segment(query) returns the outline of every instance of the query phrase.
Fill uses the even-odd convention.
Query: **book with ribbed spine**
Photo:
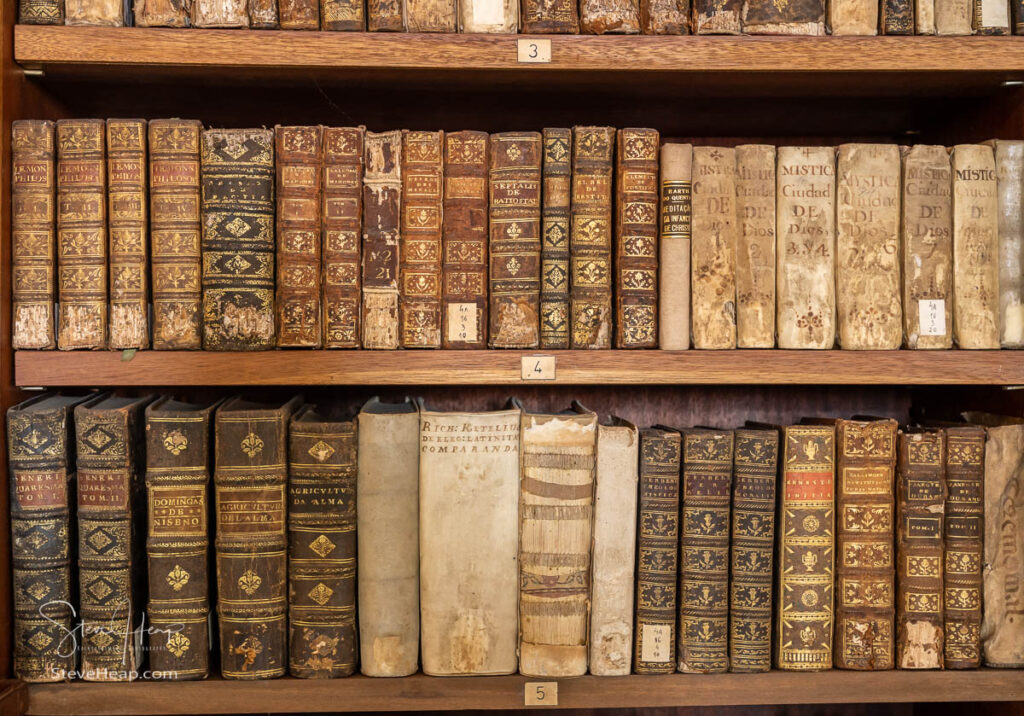
[[[540,320],[541,326],[540,347],[550,349],[566,349],[570,346],[569,329],[570,214],[572,138],[572,130],[565,128],[545,128],[543,132],[543,200],[541,266],[541,285]]]
[[[361,235],[363,184],[364,142],[365,129],[361,127],[334,128],[326,127],[323,134],[322,221],[322,292],[321,299],[323,331],[323,347],[328,348],[358,348],[360,344],[361,294]]]
[[[399,286],[402,173],[402,132],[397,130],[383,133],[367,132],[364,137],[365,153],[365,167],[363,179],[362,288],[361,331],[362,347],[368,349],[395,349],[399,347]]]
[[[444,132],[412,131],[404,130],[402,134],[402,210],[401,217],[399,302],[400,344],[402,348],[441,348],[442,241],[443,193],[444,186],[443,165]]]

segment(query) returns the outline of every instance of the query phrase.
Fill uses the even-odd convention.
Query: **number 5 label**
[[[524,702],[525,706],[558,706],[558,682],[526,682],[524,689]]]
[[[521,379],[525,381],[530,380],[555,380],[556,374],[556,360],[554,356],[523,356],[521,360]]]
[[[523,63],[551,63],[551,39],[528,39],[518,39],[518,62]]]

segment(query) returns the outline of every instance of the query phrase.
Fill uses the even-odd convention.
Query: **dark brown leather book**
[[[134,26],[141,27],[187,27],[189,23],[189,7],[190,3],[186,0],[134,0],[133,7]]]
[[[401,32],[405,30],[404,11],[404,0],[367,0],[367,22],[369,31],[380,31]]]
[[[232,398],[218,408],[215,419],[215,460],[217,585],[222,677],[228,679],[262,679],[279,677],[286,673],[287,617],[286,532],[287,435],[289,418],[301,404],[301,395],[285,403],[263,404]]]
[[[734,466],[731,521],[732,541],[730,551],[731,570],[729,608],[729,671],[734,672],[767,672],[771,666],[772,595],[776,492],[778,464],[779,432],[774,429],[745,429],[735,430]]]
[[[205,678],[209,671],[209,531],[208,526],[212,417],[219,401],[200,404],[183,403],[164,395],[146,408],[146,483],[148,502],[148,535],[147,540],[149,591],[147,620],[151,627],[148,652],[151,670],[161,672],[164,679],[185,680]]]
[[[203,344],[205,350],[229,350],[248,351],[272,348],[275,344],[274,291],[274,131],[258,129],[209,129],[202,133],[202,164]]]
[[[692,28],[693,34],[723,34],[734,35],[741,34],[741,13],[743,0],[693,0],[692,15]]]
[[[340,420],[333,414],[319,413],[315,406],[304,406],[292,417],[289,432],[289,480],[288,489],[290,674],[302,678],[330,678],[352,675],[356,666],[357,638],[355,622],[357,433],[355,420]]]
[[[279,0],[278,5],[280,29],[285,30],[320,30],[320,0]]]
[[[633,661],[635,674],[673,673],[676,668],[676,617],[680,500],[680,456],[681,438],[679,432],[657,428],[641,430],[638,518],[638,552],[636,590],[636,618]]]
[[[364,0],[320,0],[320,17],[321,29],[329,31],[366,31],[366,13]]]
[[[18,24],[35,25],[63,25],[65,21],[64,12],[64,2],[60,0],[19,0]]]
[[[577,3],[571,0],[522,0],[522,34],[578,34],[580,30]]]
[[[85,681],[130,681],[136,678],[145,658],[139,629],[146,597],[145,558],[145,525],[144,446],[142,441],[143,409],[156,397],[151,395],[140,398],[110,397],[104,393],[74,408],[77,448],[80,611],[82,642],[81,673]]]
[[[285,127],[275,126],[277,201],[276,227],[277,241],[277,283],[276,288],[277,346],[282,348],[295,347],[319,348],[322,344],[321,313],[321,200],[323,128],[318,126]]]
[[[506,132],[490,136],[489,215],[490,305],[489,320],[489,348],[534,348],[539,346],[541,178],[542,135],[537,132]]]
[[[51,349],[56,347],[54,320],[56,293],[55,273],[56,269],[55,243],[56,177],[54,123],[46,120],[17,120],[12,123],[11,159],[11,245],[13,349]]]
[[[652,35],[682,35],[689,34],[690,18],[690,0],[640,0],[641,33]]]
[[[945,472],[946,434],[940,429],[908,431],[899,435],[897,487],[898,504],[896,554],[897,563],[896,636],[897,667],[901,669],[941,669],[943,665],[943,530],[946,488]]]
[[[406,31],[414,33],[454,33],[458,31],[458,9],[456,0],[403,0],[403,12]]]
[[[914,3],[909,0],[883,0],[880,7],[881,13],[881,34],[888,35],[914,35],[913,17],[914,13]]]
[[[116,350],[149,348],[148,241],[147,236],[147,164],[146,119],[108,119],[106,123],[107,146],[109,260],[109,333],[108,348]]]
[[[487,347],[488,241],[488,133],[468,130],[445,134],[443,227],[442,298],[442,347],[448,349],[479,349]]]
[[[572,129],[547,129],[543,130],[544,153],[543,158],[543,203],[542,224],[540,321],[541,325],[540,347],[548,349],[568,349],[570,345],[569,326],[570,214],[572,142]]]
[[[365,136],[365,168],[363,192],[362,283],[362,347],[369,349],[395,349],[399,347],[399,267],[401,204],[402,135],[400,130],[382,133],[367,132]]]
[[[640,30],[639,0],[580,0],[579,7],[581,31],[584,34],[638,34]]]
[[[402,348],[441,348],[441,298],[443,170],[444,132],[404,130],[403,134],[402,161],[402,189],[403,201],[400,246],[400,343]]]
[[[742,29],[745,34],[778,35],[825,35],[825,0],[795,0],[785,3],[777,3],[773,0],[744,0],[742,4]]]
[[[837,463],[837,542],[836,546],[837,568],[835,626],[836,633],[835,666],[842,669],[873,670],[891,669],[894,665],[894,524],[895,520],[894,475],[896,460],[897,424],[895,420],[854,420],[836,421]]]
[[[346,128],[324,128],[323,198],[322,295],[324,348],[358,348],[360,344],[361,276],[360,261],[363,181],[364,127],[350,127]]]
[[[58,154],[57,177],[57,241],[59,302],[58,313],[58,346],[61,350],[106,348],[107,332],[107,237],[105,149],[105,121],[98,119],[70,120],[57,121],[56,130]]]
[[[618,129],[615,254],[616,260],[616,325],[615,348],[657,348],[658,324],[658,256],[659,134],[656,129]]]
[[[198,120],[157,119],[149,121],[150,183],[150,227],[152,262],[153,345],[155,350],[195,350],[201,348],[201,309],[202,305],[201,276],[202,271],[200,213],[200,140],[202,125]]]
[[[278,29],[280,26],[279,22],[278,5],[276,0],[247,0],[249,20],[249,27],[253,29]]]
[[[73,616],[77,603],[77,585],[74,580],[73,557],[76,551],[74,526],[70,517],[71,504],[75,497],[75,444],[73,424],[73,408],[86,398],[46,393],[11,407],[7,412],[7,431],[10,499],[12,580],[13,592],[14,672],[16,677],[27,682],[52,682],[70,680],[77,665],[77,648],[64,640],[67,634],[74,633]]]
[[[985,428],[976,426],[946,428],[947,445],[946,459],[947,498],[944,531],[944,668],[949,669],[978,668],[981,664],[980,636],[983,538],[984,532],[984,496]]]

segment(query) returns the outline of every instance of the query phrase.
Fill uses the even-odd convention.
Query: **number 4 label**
[[[524,689],[524,702],[525,706],[558,706],[558,682],[526,682]]]
[[[552,55],[551,44],[551,39],[534,39],[527,38],[523,39],[518,39],[518,63],[550,63]]]
[[[555,380],[556,374],[556,360],[554,356],[523,356],[521,360],[521,376],[522,380]]]

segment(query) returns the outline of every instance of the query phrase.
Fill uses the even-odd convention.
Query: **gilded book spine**
[[[778,526],[778,589],[776,605],[775,667],[792,671],[817,671],[830,669],[832,665],[834,532],[834,482],[835,436],[833,426],[799,425],[783,428],[783,462]]]
[[[64,8],[64,0],[19,0],[18,23],[32,25],[65,25]]]
[[[56,179],[54,123],[46,120],[17,120],[12,123],[11,160],[11,245],[13,349],[52,349],[56,347],[54,322],[56,291],[55,273],[56,265],[55,245],[56,233]]]
[[[576,2],[572,0],[523,0],[522,7],[522,33],[527,34],[578,34],[580,30],[580,24],[579,13]]]
[[[367,6],[367,26],[369,31],[384,31],[401,32],[406,30],[404,15],[405,0],[366,0]]]
[[[361,324],[363,349],[397,349],[399,345],[399,266],[401,203],[402,133],[397,130],[383,133],[367,132],[365,136],[365,171],[363,181],[362,290],[362,309]]]
[[[457,0],[402,0],[405,30],[414,33],[457,33],[457,19],[458,13]]]
[[[935,34],[949,36],[973,35],[972,21],[973,11],[973,0],[934,0],[934,12]]]
[[[652,428],[641,431],[638,515],[636,598],[636,619],[634,635],[633,668],[637,674],[673,673],[676,668],[676,619],[680,500],[680,458],[681,436],[675,431]]]
[[[276,160],[276,252],[277,274],[276,291],[277,347],[298,347],[320,348],[322,344],[321,269],[321,242],[322,222],[321,205],[323,154],[323,128],[318,126],[292,127],[276,126],[275,130]]]
[[[691,232],[691,192],[692,146],[688,144],[665,143],[661,149],[659,266],[659,323],[659,347],[664,350],[680,350],[690,348],[690,281],[679,281],[676,276],[690,276]]]
[[[443,158],[444,132],[404,131],[403,136],[402,159],[402,193],[403,197],[400,248],[400,342],[402,348],[441,348],[442,221],[443,211]]]
[[[125,23],[125,6],[122,0],[65,0],[65,25],[122,27]]]
[[[279,25],[278,6],[276,0],[247,0],[249,19],[249,27],[255,29],[278,29]]]
[[[570,347],[569,324],[570,221],[572,133],[570,129],[547,128],[543,132],[544,151],[543,160],[543,217],[540,319],[541,328],[540,347],[548,349],[566,349]]]
[[[328,31],[363,31],[367,30],[366,10],[364,0],[320,0],[320,19],[321,29]]]
[[[243,0],[193,0],[191,12],[193,27],[206,28],[245,28],[249,26],[249,17],[247,11],[247,2]]]
[[[652,35],[682,35],[689,34],[690,20],[690,0],[640,0],[640,13],[642,33]]]
[[[714,34],[737,35],[742,33],[741,16],[743,0],[693,0],[692,13],[692,30],[694,34]]]
[[[274,139],[272,131],[256,129],[210,129],[202,133],[202,269],[204,330],[202,347],[206,350],[264,350],[275,346],[274,285]]]
[[[279,12],[280,30],[320,30],[320,0],[279,0]]]
[[[616,199],[615,267],[616,277],[615,348],[657,348],[658,322],[658,179],[659,133],[652,129],[620,129],[618,133],[618,153]]]
[[[973,27],[976,35],[1011,35],[1010,3],[1005,0],[973,0]]]
[[[994,143],[997,181],[998,205],[1000,340],[1001,348],[1024,348],[1024,200],[1024,142],[998,140]]]
[[[832,35],[877,35],[879,20],[879,2],[868,0],[830,0],[829,7],[828,23]]]
[[[149,327],[147,211],[147,122],[141,119],[110,119],[106,122],[108,195],[109,267],[109,348],[114,350],[147,348],[149,344]]]
[[[189,23],[189,10],[192,0],[134,0],[133,6],[134,26],[139,27],[187,27]]]
[[[585,34],[638,34],[640,30],[639,0],[580,0],[579,7],[581,32]]]
[[[540,261],[541,177],[542,136],[536,132],[511,132],[490,135],[489,202],[489,255],[490,279],[489,348],[533,348],[539,346]]]
[[[776,220],[776,148],[770,145],[740,145],[735,148],[738,234],[736,258],[737,328],[737,348],[771,348],[775,346]]]
[[[880,10],[881,14],[881,34],[888,35],[914,35],[914,2],[910,0],[883,0]]]
[[[519,28],[519,0],[459,0],[458,23],[460,33],[517,33]]]
[[[735,272],[737,241],[736,186],[735,182],[736,170],[735,150],[731,148],[709,147],[694,147],[693,154],[692,244],[691,287],[691,312],[693,344],[696,349],[723,349],[736,348],[736,293]]]
[[[360,344],[361,284],[360,258],[363,184],[364,140],[365,129],[359,127],[349,128],[324,128],[323,140],[324,150],[322,185],[323,193],[322,216],[322,297],[323,346],[327,348],[358,348]]]
[[[445,134],[444,194],[442,248],[443,255],[442,270],[442,347],[448,349],[479,349],[487,347],[488,263],[488,133],[476,131],[459,131]]]
[[[610,127],[575,127],[574,131],[570,242],[570,339],[572,348],[606,349],[612,346],[612,201],[615,130]]]
[[[747,34],[782,35],[801,35],[818,36],[826,34],[825,23],[825,0],[799,0],[799,2],[777,3],[772,0],[745,0],[742,9],[743,32]]]

